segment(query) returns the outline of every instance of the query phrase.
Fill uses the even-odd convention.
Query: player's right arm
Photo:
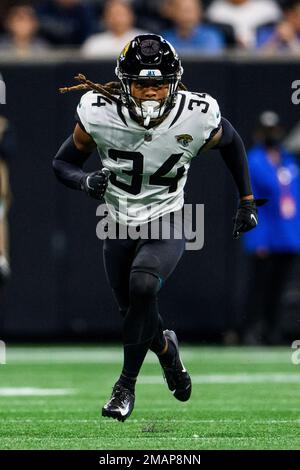
[[[90,155],[96,147],[96,144],[91,136],[80,127],[79,124],[76,124],[73,134],[73,138],[74,142],[75,145],[78,150]]]
[[[100,200],[103,198],[108,182],[108,178],[109,174],[104,169],[91,173],[87,173],[83,171],[83,166],[93,151],[97,147],[91,136],[87,133],[77,124],[72,135],[63,143],[55,156],[53,160],[53,169],[57,179],[69,188],[85,191],[90,196]]]
[[[247,156],[244,144],[242,139],[238,133],[229,121],[222,116],[216,128],[216,117],[220,116],[219,108],[215,100],[211,100],[211,112],[207,119],[209,127],[214,134],[206,143],[202,150],[215,149],[219,150],[225,163],[232,175],[239,193],[240,199],[238,208],[235,219],[233,234],[234,238],[238,238],[240,233],[248,231],[256,227],[258,221],[257,210],[257,206],[262,205],[266,200],[255,200],[253,194],[251,183]]]

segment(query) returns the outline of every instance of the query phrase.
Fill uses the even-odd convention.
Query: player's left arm
[[[202,150],[214,149],[218,149],[227,167],[232,175],[239,192],[240,200],[239,205],[235,219],[233,234],[234,238],[238,238],[240,233],[248,231],[254,228],[258,224],[257,207],[261,202],[255,201],[252,190],[247,156],[244,144],[242,139],[236,130],[228,120],[222,117],[221,119],[220,128],[206,144]]]

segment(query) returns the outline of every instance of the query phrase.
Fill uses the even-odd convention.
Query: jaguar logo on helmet
[[[177,96],[178,87],[183,71],[179,57],[170,43],[161,36],[153,34],[143,34],[135,37],[123,50],[117,62],[117,66],[115,72],[121,83],[121,97],[124,104],[138,117],[144,119],[144,125],[148,125],[150,120],[159,118],[169,111],[175,104]],[[168,92],[165,98],[158,100],[138,100],[132,96],[131,89],[131,85],[134,80],[150,80],[159,80],[161,83],[168,84]]]
[[[130,42],[128,42],[123,49],[121,53],[122,54],[120,55],[125,57],[130,45]]]

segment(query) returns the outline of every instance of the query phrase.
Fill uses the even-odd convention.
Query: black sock
[[[164,349],[165,345],[165,338],[163,332],[163,321],[160,315],[158,315],[158,325],[156,333],[152,341],[150,348],[151,351],[157,354],[161,352]]]
[[[122,386],[129,390],[133,393],[135,392],[136,377],[131,377],[128,375],[126,375],[122,372],[119,379],[118,378],[117,384]]]
[[[162,354],[158,354],[158,356],[160,363],[167,367],[171,367],[175,356],[176,350],[175,346],[174,345],[171,341],[167,340],[168,342],[168,347],[166,352]]]
[[[157,295],[159,288],[159,279],[155,276],[149,273],[139,272],[132,272],[130,282],[130,305],[124,320],[123,328],[124,362],[122,374],[132,378],[137,378],[138,374],[158,328],[158,318]]]

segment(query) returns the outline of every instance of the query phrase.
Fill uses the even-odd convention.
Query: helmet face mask
[[[152,34],[138,35],[128,44],[124,48],[118,60],[116,70],[116,74],[121,83],[121,97],[124,104],[134,115],[144,120],[144,126],[148,126],[151,119],[155,119],[163,117],[174,105],[176,101],[178,87],[183,71],[180,60],[172,46],[160,36]],[[159,100],[138,99],[132,95],[132,86],[133,81],[143,86],[151,86],[156,86],[168,84],[168,91],[166,97]]]

